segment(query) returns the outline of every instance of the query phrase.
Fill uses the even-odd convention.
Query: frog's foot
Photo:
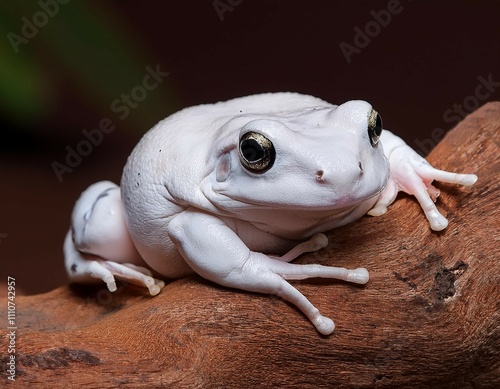
[[[335,330],[335,324],[333,320],[321,314],[319,310],[312,304],[309,301],[306,297],[295,288],[287,282],[281,279],[279,288],[276,295],[288,301],[296,306],[304,313],[319,332],[324,335],[329,335]]]
[[[97,256],[79,252],[74,245],[70,231],[68,231],[64,244],[65,262],[68,273],[71,279],[77,282],[94,282],[99,279],[105,282],[109,290],[113,292],[117,290],[116,282],[115,278],[122,279],[134,284],[148,288],[149,292],[152,296],[157,295],[165,285],[164,281],[153,278],[151,271],[146,268],[126,263],[120,263],[105,260]]]
[[[303,295],[285,280],[297,280],[315,277],[337,279],[359,284],[366,284],[369,279],[369,273],[365,268],[349,269],[311,264],[302,265],[279,262],[273,262],[269,270],[281,279],[277,279],[278,288],[277,295],[295,305],[306,315],[320,333],[326,335],[331,334],[335,327],[333,320],[320,314],[319,310]]]
[[[438,231],[445,229],[448,224],[447,219],[439,212],[434,203],[441,192],[431,184],[435,180],[450,183],[468,186],[473,185],[477,180],[476,174],[461,174],[435,169],[423,158],[408,146],[403,146],[394,150],[390,155],[391,175],[387,187],[381,195],[374,207],[368,213],[375,216],[384,213],[388,205],[394,201],[398,191],[403,191],[416,197],[430,224],[431,229]]]
[[[327,335],[332,333],[335,327],[334,323],[330,318],[323,316],[317,308],[300,292],[286,280],[300,280],[310,278],[326,278],[342,280],[358,284],[366,284],[369,279],[369,273],[365,268],[350,269],[312,264],[292,264],[258,253],[252,253],[247,265],[243,268],[241,274],[233,273],[234,279],[225,279],[224,284],[231,280],[232,286],[251,291],[274,294],[293,304],[303,312],[321,334]]]
[[[136,265],[126,263],[122,264],[110,261],[93,261],[92,268],[93,272],[92,277],[98,278],[104,281],[111,292],[116,291],[116,285],[115,278],[122,279],[139,286],[143,286],[148,288],[149,292],[152,296],[159,294],[161,290],[165,285],[164,281],[153,278],[150,270]]]
[[[125,280],[130,283],[148,288],[150,295],[154,296],[158,294],[165,285],[164,281],[153,278],[151,273],[148,269],[130,264],[122,264],[110,261],[100,260],[87,260],[79,265],[75,265],[75,273],[74,277],[81,280],[84,278],[101,279],[107,286],[109,291],[113,292],[117,290],[116,282],[115,278]]]

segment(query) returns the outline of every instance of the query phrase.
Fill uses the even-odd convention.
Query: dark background
[[[357,98],[369,101],[382,116],[385,128],[391,129],[424,155],[463,115],[488,101],[499,100],[500,87],[477,90],[481,76],[500,82],[500,1],[306,1],[270,0],[69,2],[65,5],[51,1],[10,1],[0,3],[0,212],[0,282],[9,275],[16,278],[18,288],[28,294],[47,291],[67,282],[63,265],[62,246],[72,207],[80,192],[93,182],[107,178],[118,183],[126,158],[143,133],[161,119],[183,107],[267,91],[294,91],[315,95],[336,104]],[[70,172],[64,173],[59,180],[53,169],[54,161],[64,164],[68,146],[75,148],[85,138],[81,131],[95,129],[103,118],[109,118],[116,127]],[[124,118],[112,109],[113,102],[141,83],[147,73],[146,66],[170,73]],[[356,27],[373,35],[348,62],[340,47],[355,44]],[[376,26],[374,12],[387,16],[388,4],[397,10],[385,26]],[[35,33],[23,25],[38,22]]]

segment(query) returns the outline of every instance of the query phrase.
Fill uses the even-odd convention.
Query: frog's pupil
[[[375,130],[375,134],[378,136],[380,136],[382,131],[382,121],[380,115],[377,114]]]
[[[247,161],[251,162],[255,162],[261,160],[264,156],[265,153],[262,147],[256,140],[252,139],[247,139],[249,140],[244,140],[241,144],[241,149],[243,156]]]

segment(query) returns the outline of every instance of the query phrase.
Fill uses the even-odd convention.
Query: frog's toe
[[[318,317],[313,320],[312,321],[313,324],[320,333],[324,335],[328,335],[332,333],[334,331],[335,327],[334,321],[325,316],[319,315],[318,316]]]
[[[150,279],[146,281],[146,285],[149,291],[151,296],[154,296],[160,293],[160,292],[163,288],[165,286],[165,282],[161,280],[153,278]]]
[[[420,205],[425,215],[429,222],[431,229],[435,231],[440,231],[444,229],[448,226],[448,220],[440,213],[436,207],[434,202],[438,195],[439,195],[439,191],[431,185],[426,185],[422,183],[418,185],[415,185],[412,189],[413,193]]]
[[[478,176],[474,174],[460,174],[461,177],[459,177],[460,183],[466,186],[470,186],[476,183],[478,179]]]
[[[308,240],[304,242],[300,243],[285,254],[281,256],[270,256],[273,258],[279,259],[280,261],[289,262],[301,255],[305,253],[312,252],[319,250],[328,246],[328,239],[326,235],[322,233],[316,233]]]
[[[327,237],[325,234],[321,233],[316,233],[318,234],[313,235],[309,241],[311,242],[311,250],[309,251],[316,251],[323,248],[327,247],[329,242]]]
[[[148,288],[149,291],[151,296],[154,296],[160,293],[161,289],[158,285],[154,284],[153,285],[149,285]]]
[[[381,204],[377,204],[377,205],[367,212],[368,215],[376,217],[376,216],[380,216],[386,213],[388,209],[387,206]]]
[[[415,171],[425,180],[432,181],[432,180],[444,182],[454,184],[469,186],[473,185],[478,180],[478,176],[474,174],[467,174],[451,172],[434,168],[430,164],[426,163],[427,164],[414,164]]]
[[[153,278],[150,270],[142,267],[131,264],[122,264],[110,261],[100,261],[100,263],[104,269],[108,270],[112,276],[125,280],[136,285],[146,287],[152,296],[157,295],[165,285],[163,281]],[[110,284],[108,284],[109,289]]]
[[[112,272],[108,269],[103,266],[100,261],[92,260],[86,263],[87,266],[80,266],[80,268],[76,267],[79,271],[78,276],[82,277],[88,275],[95,279],[99,279],[106,283],[107,286],[110,291],[113,292],[117,290],[115,279]]]
[[[109,275],[105,277],[104,276],[103,280],[106,284],[110,292],[115,292],[117,289],[116,282],[113,276],[114,275]]]
[[[448,225],[448,220],[436,209],[432,209],[434,210],[425,211],[425,214],[429,222],[431,229],[435,231],[441,231],[445,229]]]
[[[364,268],[356,268],[358,269],[349,270],[346,279],[346,281],[358,284],[366,284],[369,280],[369,272]]]

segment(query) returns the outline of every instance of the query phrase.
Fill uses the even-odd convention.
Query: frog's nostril
[[[318,170],[316,173],[316,179],[319,181],[323,181],[323,179],[324,171],[322,170]]]
[[[363,175],[363,167],[361,162],[358,162],[358,166],[360,171],[360,175]]]

